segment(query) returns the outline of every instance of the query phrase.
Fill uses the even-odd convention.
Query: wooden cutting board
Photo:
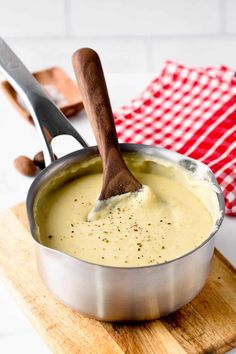
[[[208,282],[197,298],[177,312],[160,320],[130,324],[104,323],[84,317],[61,304],[49,293],[40,280],[36,266],[34,252],[34,245],[29,233],[24,203],[14,207],[0,215],[0,274],[11,290],[20,306],[54,353],[112,354],[116,353],[143,354],[166,353],[224,353],[236,346],[236,276],[235,271],[219,252],[215,252],[211,273]]]

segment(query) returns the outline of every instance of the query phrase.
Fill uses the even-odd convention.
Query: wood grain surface
[[[99,199],[102,200],[118,195],[139,190],[142,186],[131,173],[127,168],[120,152],[113,115],[110,102],[102,67],[100,60],[96,52],[89,48],[83,48],[76,51],[73,56],[73,61],[74,71],[79,85],[84,106],[94,133],[102,160],[103,166],[103,184]]]
[[[101,354],[126,353],[130,354],[181,353],[224,353],[236,346],[236,277],[235,270],[223,257],[219,252],[215,251],[211,272],[207,284],[201,292],[192,302],[173,314],[160,320],[138,323],[122,324],[101,322],[87,318],[71,310],[56,300],[48,291],[42,283],[37,271],[33,241],[28,230],[28,225],[24,203],[8,210],[0,215],[0,275],[5,281],[20,306],[54,353],[72,354],[76,353],[89,354]]]

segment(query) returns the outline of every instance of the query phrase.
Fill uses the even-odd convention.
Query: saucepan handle
[[[51,144],[52,139],[58,135],[67,134],[72,136],[84,147],[88,146],[87,144],[81,136],[73,127],[67,119],[46,94],[37,81],[3,39],[0,38],[0,69],[9,82],[15,90],[23,99],[32,117],[40,135],[46,165],[48,165],[55,160],[55,159]]]

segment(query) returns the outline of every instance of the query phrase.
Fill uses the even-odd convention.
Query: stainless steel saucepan
[[[88,147],[84,140],[47,96],[40,86],[4,41],[0,38],[0,67],[10,83],[25,101],[40,134],[47,167],[36,177],[30,188],[27,198],[27,211],[31,231],[35,245],[39,272],[43,281],[51,292],[66,305],[83,314],[100,320],[111,321],[131,321],[154,319],[171,313],[190,301],[200,292],[206,281],[209,271],[214,248],[214,236],[221,224],[224,216],[224,199],[220,188],[211,170],[205,165],[192,159],[162,148],[152,146],[132,144],[119,144],[123,154],[133,152],[167,160],[181,166],[214,187],[216,197],[219,210],[219,217],[215,224],[214,230],[205,242],[189,253],[174,260],[162,264],[139,267],[114,267],[95,264],[78,259],[40,244],[36,234],[36,227],[33,210],[35,201],[39,193],[49,182],[54,180],[63,171],[71,170],[66,178],[69,180],[75,177],[78,172],[79,162],[90,159],[98,155],[97,147]],[[52,138],[62,134],[70,134],[82,145],[83,149],[67,155],[55,161],[51,145]]]

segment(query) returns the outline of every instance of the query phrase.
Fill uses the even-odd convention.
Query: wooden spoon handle
[[[107,151],[112,147],[118,148],[118,143],[112,111],[107,89],[102,67],[99,57],[95,51],[89,48],[83,48],[76,51],[73,56],[73,62],[74,70],[80,89],[85,109],[89,119],[97,142],[100,153],[106,162]]]
[[[103,180],[103,187],[99,199],[106,199],[116,195],[134,191],[141,187],[140,183],[131,175],[124,162],[120,152],[111,106],[104,76],[100,60],[96,52],[88,48],[84,48],[75,52],[73,56],[73,64],[74,70],[80,89],[85,109],[91,124],[98,146],[98,148],[102,158],[104,175]]]

